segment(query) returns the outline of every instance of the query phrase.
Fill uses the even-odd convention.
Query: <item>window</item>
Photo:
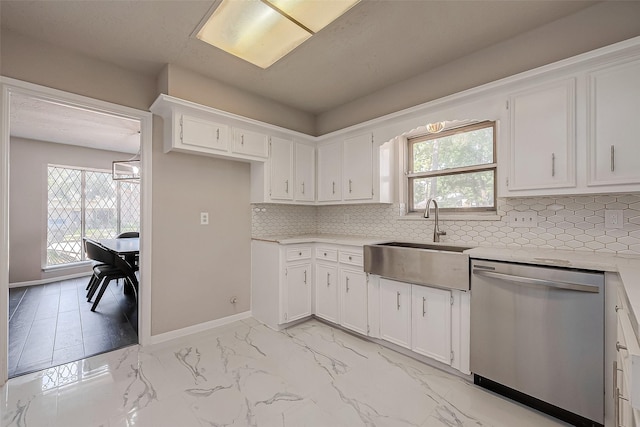
[[[408,139],[408,166],[407,181],[409,212],[414,212],[425,209],[427,198],[433,198],[437,200],[440,210],[447,211],[495,211],[496,203],[495,176],[496,172],[495,149],[495,122],[484,122],[437,133]]]
[[[48,166],[48,201],[46,266],[54,266],[83,261],[86,259],[82,242],[83,236],[94,239],[113,238],[123,231],[139,231],[140,213],[140,199],[139,184],[129,182],[113,181],[111,173],[106,172],[57,166]]]

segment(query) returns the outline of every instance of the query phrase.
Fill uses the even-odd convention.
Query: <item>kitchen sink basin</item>
[[[470,247],[423,243],[399,242],[384,243],[364,246],[364,270],[368,273],[377,275],[387,278],[409,283],[452,289],[469,290],[469,255],[462,253]]]
[[[423,249],[440,251],[453,252],[462,252],[465,250],[471,249],[471,247],[457,246],[444,245],[433,243],[434,244],[424,243],[398,242],[389,242],[387,243],[382,243],[374,246],[382,246],[397,247],[406,248]]]

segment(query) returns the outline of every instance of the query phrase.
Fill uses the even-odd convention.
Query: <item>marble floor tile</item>
[[[107,427],[296,426],[322,427],[385,426],[450,427],[493,426],[551,427],[565,424],[479,388],[461,378],[441,371],[416,360],[317,321],[311,320],[282,331],[274,331],[251,318],[205,332],[149,347],[133,346],[14,378],[0,389],[0,426]]]

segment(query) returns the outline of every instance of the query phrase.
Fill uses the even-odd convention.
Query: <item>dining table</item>
[[[120,256],[129,264],[134,271],[138,270],[138,266],[135,260],[139,257],[140,245],[140,238],[113,238],[111,239],[100,239],[98,241],[102,246]],[[124,290],[125,294],[131,294],[133,291],[126,284]]]

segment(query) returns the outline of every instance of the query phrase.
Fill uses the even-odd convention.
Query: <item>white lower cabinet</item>
[[[282,319],[283,323],[300,319],[311,315],[312,266],[310,262],[299,264],[287,264],[285,272],[286,280],[286,285],[284,289],[283,302]]]
[[[379,297],[380,307],[380,338],[406,348],[411,348],[411,284],[380,278],[380,285]]]
[[[412,350],[446,364],[451,364],[451,338],[452,334],[451,323],[451,316],[452,298],[451,291],[426,287],[424,286],[412,285]]]
[[[341,301],[340,308],[341,320],[340,324],[345,327],[351,329],[364,335],[368,334],[367,297],[367,279],[366,274],[362,269],[358,270],[354,268],[340,268]]]
[[[312,311],[313,272],[312,253],[313,245],[281,245],[275,242],[259,241],[253,240],[251,246],[252,255],[251,272],[251,309],[253,317],[272,328],[277,330],[287,323],[310,316]]]
[[[640,425],[640,391],[637,384],[640,374],[634,373],[634,369],[640,361],[640,344],[636,336],[631,323],[628,305],[621,283],[618,287],[618,297],[616,306],[617,324],[617,333],[613,374],[614,426],[629,427],[636,427]]]
[[[313,315],[363,335],[389,342],[447,365],[465,374],[469,374],[470,311],[469,292],[434,288],[391,280],[365,273],[363,269],[363,252],[361,247],[333,244],[300,244],[290,245],[254,240],[252,244],[252,264],[251,303],[252,317],[277,330],[287,326],[292,322]]]
[[[339,323],[338,284],[338,269],[337,264],[321,263],[316,263],[315,290],[315,314],[319,317],[335,323]]]

